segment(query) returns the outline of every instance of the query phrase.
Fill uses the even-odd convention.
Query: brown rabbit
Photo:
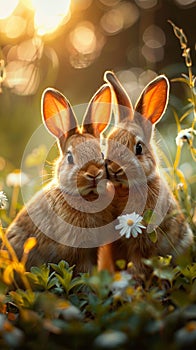
[[[121,214],[130,214],[134,212],[142,216],[147,212],[151,214],[151,220],[145,225],[147,229],[142,228],[142,233],[136,238],[131,237],[128,239],[123,236],[118,240],[99,249],[99,269],[107,268],[111,271],[115,271],[115,261],[119,259],[123,259],[127,262],[133,262],[134,269],[132,271],[137,275],[141,273],[145,273],[146,269],[143,263],[143,258],[149,258],[156,255],[163,256],[167,254],[171,255],[175,257],[179,254],[183,253],[191,244],[193,240],[193,235],[171,191],[166,183],[159,173],[157,166],[155,151],[152,144],[153,127],[162,117],[167,106],[169,91],[169,84],[168,80],[164,75],[160,75],[147,85],[141,94],[134,109],[128,96],[124,89],[114,74],[109,71],[105,73],[105,80],[111,84],[117,108],[116,116],[117,118],[117,126],[112,129],[108,137],[107,160],[107,170],[109,179],[112,181],[115,189],[115,196],[113,202],[113,217],[116,218]],[[149,235],[152,231],[156,232],[157,238],[156,243],[153,243]]]
[[[31,201],[22,209],[7,230],[7,237],[20,259],[23,253],[23,244],[30,237],[36,237],[37,243],[34,249],[30,252],[26,267],[28,271],[31,266],[50,262],[57,263],[64,258],[70,265],[76,264],[75,273],[91,271],[93,265],[97,264],[97,248],[104,239],[105,232],[101,228],[107,223],[112,221],[110,211],[107,207],[110,200],[106,184],[106,177],[104,161],[101,151],[99,136],[109,123],[111,108],[111,89],[106,83],[94,95],[89,104],[81,127],[79,127],[73,111],[69,103],[61,93],[51,88],[45,90],[42,97],[42,110],[43,120],[48,131],[57,138],[60,152],[60,156],[57,162],[55,176],[51,183],[33,197]]]

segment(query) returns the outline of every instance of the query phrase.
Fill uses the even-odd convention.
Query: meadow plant
[[[176,110],[173,111],[177,127],[176,146],[176,150],[175,159],[173,165],[174,174],[176,175],[177,179],[177,184],[175,192],[180,202],[180,197],[179,192],[183,191],[184,197],[184,208],[189,218],[193,217],[195,209],[195,203],[193,203],[191,199],[187,182],[183,173],[179,168],[182,152],[185,143],[190,152],[193,162],[196,162],[196,147],[194,141],[196,135],[196,131],[195,127],[196,123],[196,78],[193,74],[192,69],[192,61],[190,49],[188,46],[188,41],[186,36],[183,30],[175,25],[172,21],[168,21],[173,26],[174,33],[179,40],[182,52],[182,55],[185,61],[185,65],[187,69],[187,74],[182,74],[182,76],[171,80],[173,82],[178,82],[186,85],[188,93],[188,99],[186,108],[182,115],[178,116]],[[190,182],[195,183],[196,178],[194,174]],[[188,127],[184,128],[183,123],[185,120]]]

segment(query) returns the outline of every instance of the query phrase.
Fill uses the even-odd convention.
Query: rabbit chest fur
[[[50,262],[57,263],[64,258],[70,265],[76,265],[74,272],[89,272],[97,262],[97,248],[104,237],[103,226],[112,220],[111,211],[107,204],[108,196],[106,175],[104,161],[100,146],[100,135],[107,125],[110,119],[111,101],[111,91],[108,85],[104,84],[93,96],[88,106],[81,126],[79,126],[71,106],[65,97],[58,91],[50,88],[45,91],[42,98],[42,112],[44,124],[50,133],[57,138],[60,155],[56,165],[54,180],[33,197],[31,201],[22,209],[7,230],[7,236],[20,260],[23,253],[24,242],[30,237],[36,237],[37,244],[29,254],[26,266],[27,270],[32,266]]]
[[[30,252],[26,267],[28,271],[31,266],[37,266],[49,262],[57,263],[62,259],[68,261],[70,265],[76,264],[75,273],[80,272],[89,272],[97,262],[97,246],[96,237],[94,237],[93,229],[103,226],[110,221],[110,211],[106,210],[98,213],[85,213],[79,210],[73,208],[73,201],[77,201],[77,205],[79,198],[69,198],[69,201],[66,201],[66,196],[61,189],[53,187],[40,191],[17,216],[15,220],[10,226],[7,233],[8,237],[16,252],[20,259],[23,253],[23,245],[30,236],[36,237],[37,241],[36,247]],[[80,248],[80,246],[88,246],[89,239],[89,248]],[[71,199],[72,207],[69,203]]]
[[[186,252],[187,248],[190,247],[193,241],[193,234],[178,204],[164,179],[160,176],[157,164],[156,154],[152,145],[153,126],[161,119],[167,105],[169,85],[166,76],[159,76],[146,87],[141,94],[134,109],[128,96],[115,75],[111,72],[107,72],[105,75],[106,80],[111,84],[115,98],[115,102],[117,106],[117,125],[112,129],[107,141],[107,167],[108,175],[114,186],[115,190],[115,195],[113,201],[113,215],[115,219],[122,214],[128,214],[135,212],[143,216],[148,210],[151,214],[151,219],[146,223],[146,229],[136,238],[131,237],[128,239],[123,236],[118,240],[100,249],[99,253],[104,267],[112,271],[115,271],[115,260],[123,259],[127,262],[133,262],[133,268],[130,270],[136,274],[148,272],[143,259],[158,255],[164,256],[168,254],[175,257]],[[157,237],[156,242],[152,242],[149,234],[154,231]]]

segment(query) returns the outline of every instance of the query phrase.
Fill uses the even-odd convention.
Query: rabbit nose
[[[116,177],[121,176],[125,173],[124,172],[122,168],[118,168],[117,170],[113,171],[112,171],[115,177],[118,178]]]
[[[89,180],[98,180],[102,178],[104,173],[105,172],[101,169],[97,169],[96,167],[92,166],[87,169],[89,170],[85,172],[84,177]]]
[[[123,175],[124,171],[123,171],[122,167],[121,167],[117,164],[113,162],[109,161],[107,163],[106,161],[106,166],[109,173],[110,173],[114,176],[116,177],[119,176]]]

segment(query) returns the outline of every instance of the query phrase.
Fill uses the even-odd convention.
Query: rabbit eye
[[[104,160],[104,154],[105,153],[101,152],[101,155]]]
[[[141,155],[143,150],[142,147],[141,141],[140,143],[139,141],[136,145],[135,152],[136,155]]]
[[[69,151],[68,150],[67,157],[67,162],[70,164],[74,164],[73,156],[71,152]]]

